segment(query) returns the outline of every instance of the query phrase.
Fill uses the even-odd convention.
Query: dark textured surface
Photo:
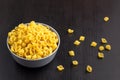
[[[0,80],[119,80],[120,78],[120,53],[119,49],[120,43],[120,35],[119,37],[120,31],[120,0],[25,0],[0,0]],[[48,65],[44,67],[35,69],[31,69],[23,67],[18,64],[14,61],[9,53],[9,52],[6,45],[6,39],[8,31],[12,29],[18,24],[22,22],[26,23],[27,22],[31,21],[32,20],[36,20],[34,21],[45,23],[52,26],[59,32],[61,39],[61,44],[58,53],[53,61]],[[108,41],[112,46],[112,50],[109,52],[104,52],[106,57],[102,60],[98,60],[96,56],[98,51],[97,48],[92,48],[89,46],[91,41],[95,41],[100,42],[100,37],[104,37],[108,39]],[[83,41],[80,46],[76,47],[73,45],[73,41],[79,38],[80,35],[86,35],[86,39],[84,43]],[[85,72],[85,67],[88,63],[89,64],[93,66],[93,72],[89,74]],[[63,64],[65,68],[66,69],[62,72],[58,72],[55,67],[59,64]],[[76,56],[72,58],[68,56],[68,51],[71,49],[75,50],[76,54]],[[70,62],[73,60],[76,59],[79,61],[79,65],[77,67],[73,67]],[[72,35],[68,35],[66,31],[69,28],[75,29],[75,33]],[[110,17],[110,21],[108,22],[104,22],[103,19],[104,16],[108,16]]]

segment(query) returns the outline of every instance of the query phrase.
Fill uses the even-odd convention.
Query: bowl
[[[41,24],[48,27],[49,29],[57,34],[58,38],[58,45],[56,49],[49,55],[46,57],[40,59],[32,60],[28,60],[24,58],[20,57],[12,52],[10,49],[8,42],[8,36],[7,39],[7,46],[10,52],[10,53],[15,61],[21,65],[26,67],[33,68],[41,67],[46,65],[51,62],[54,58],[57,52],[60,45],[60,37],[58,33],[55,29],[48,25],[43,23],[39,23],[37,24]]]

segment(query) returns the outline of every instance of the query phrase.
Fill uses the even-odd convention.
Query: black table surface
[[[120,0],[0,0],[0,80],[119,80],[120,78],[120,50],[119,52],[120,40]],[[31,69],[33,68],[27,68],[20,65],[15,62],[10,54],[8,49],[7,48],[6,43],[7,33],[20,23],[26,23],[31,21],[33,20],[50,25],[57,30],[60,35],[61,40],[61,44],[57,54],[53,61],[49,64],[41,68]],[[103,36],[104,37],[108,40],[108,43],[112,45],[112,50],[110,51],[104,51],[105,58],[101,60],[97,58],[98,48],[100,44],[100,40]],[[81,42],[80,46],[74,46],[73,44],[74,40],[78,39],[80,35],[84,35],[86,38],[84,42]],[[85,69],[86,65],[90,65],[94,68],[92,73],[86,73]],[[60,64],[62,64],[65,68],[65,70],[61,72],[57,71],[56,66]],[[73,49],[76,53],[77,54],[73,57],[69,57],[68,52],[69,50]],[[77,60],[79,61],[79,65],[75,67],[71,65],[71,60]],[[95,48],[90,47],[90,42],[94,41],[98,42],[98,46]],[[71,35],[68,34],[67,31],[68,28],[72,28],[76,31]],[[107,22],[104,22],[103,17],[107,16],[111,19]]]

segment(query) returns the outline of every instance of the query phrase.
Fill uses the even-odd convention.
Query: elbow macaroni
[[[92,43],[91,41],[91,46],[94,47],[98,46],[97,45],[97,44],[94,40]]]
[[[69,56],[73,57],[74,55],[75,57],[75,52],[72,50],[69,51]]]
[[[28,24],[23,24],[23,23],[18,25],[17,27],[10,32],[8,34],[8,43],[10,47],[10,50],[14,53],[19,56],[27,59],[32,60],[43,58],[51,54],[57,47],[58,39],[57,35],[46,26],[42,25],[43,24],[38,24],[33,21],[32,21]]]
[[[104,50],[104,46],[99,46],[99,51],[103,51]]]
[[[108,42],[107,41],[105,38],[101,38],[101,42],[104,44]]]
[[[102,52],[98,52],[98,58],[103,59],[104,58],[104,54]]]
[[[85,39],[85,36],[80,36],[79,40],[82,41],[86,40]]]
[[[74,31],[73,29],[68,29],[68,31],[67,29],[68,33],[72,34]]]
[[[73,60],[72,63],[75,67],[76,66],[79,64],[77,60]]]
[[[64,70],[64,66],[62,65],[58,65],[57,68],[58,71],[63,71]]]
[[[88,65],[87,64],[86,71],[90,73],[92,72],[92,66]]]
[[[80,41],[76,40],[74,41],[74,45],[78,46],[79,44],[80,46]]]

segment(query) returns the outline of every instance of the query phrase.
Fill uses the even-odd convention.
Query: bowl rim
[[[27,61],[37,61],[45,59],[52,56],[53,55],[58,51],[60,44],[60,36],[56,30],[52,27],[44,23],[36,22],[35,23],[44,25],[44,26],[48,27],[51,31],[55,32],[56,35],[57,33],[58,39],[58,45],[56,49],[51,53],[47,56],[46,57],[33,60],[29,60],[25,58],[21,57],[17,55],[11,51],[8,43],[8,37],[7,35],[7,40],[6,41],[7,47],[9,50],[11,54],[20,59]],[[27,24],[29,23],[24,23]]]

